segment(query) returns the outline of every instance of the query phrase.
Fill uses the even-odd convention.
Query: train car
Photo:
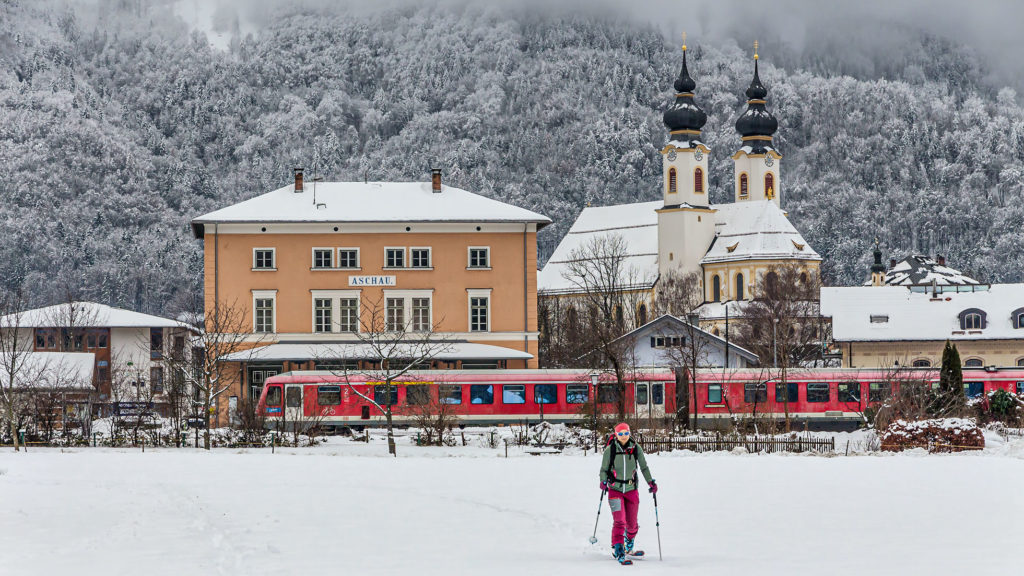
[[[788,371],[785,384],[778,376],[778,370],[756,369],[698,371],[696,379],[698,392],[690,400],[691,414],[695,409],[699,421],[707,426],[726,427],[728,421],[752,417],[785,418],[787,411],[791,420],[806,424],[810,429],[852,429],[863,423],[865,411],[882,403],[901,382],[927,382],[938,387],[939,371],[934,369],[906,369],[898,372],[888,369],[796,369]],[[1024,369],[972,369],[962,371],[966,397],[973,398],[999,389],[1024,395]]]
[[[257,407],[271,428],[287,424],[314,424],[327,428],[356,428],[381,425],[385,419],[371,402],[393,404],[394,422],[407,426],[415,412],[426,402],[440,402],[450,406],[459,423],[485,425],[525,422],[577,422],[587,418],[595,398],[590,380],[592,372],[585,370],[451,370],[410,373],[395,381],[388,399],[384,384],[361,375],[342,376],[326,371],[291,372],[267,379]],[[696,393],[688,394],[689,409],[702,426],[727,428],[739,418],[788,418],[811,429],[853,429],[863,424],[866,410],[880,405],[901,382],[928,382],[937,387],[940,373],[934,369],[906,369],[896,372],[886,369],[789,369],[784,385],[776,370],[760,369],[707,369],[696,372]],[[691,382],[687,374],[664,370],[638,372],[627,382],[625,404],[629,415],[655,423],[676,413],[678,382]],[[1024,395],[1024,368],[990,369],[963,370],[964,391],[970,399],[999,389]],[[600,413],[617,412],[617,391],[612,374],[601,374],[596,399]]]
[[[267,378],[257,408],[271,427],[287,424],[315,423],[324,428],[358,428],[384,424],[384,416],[372,404],[393,404],[393,421],[401,425],[407,425],[419,407],[435,401],[448,405],[461,424],[484,425],[547,421],[555,423],[574,422],[585,418],[583,412],[590,413],[595,399],[589,370],[442,370],[410,373],[393,382],[389,399],[385,383],[362,375],[341,375],[326,371],[298,371]],[[675,375],[670,371],[650,371],[633,375],[625,388],[627,411],[637,417],[658,420],[675,413]],[[601,374],[596,399],[600,413],[613,413],[617,410],[618,390],[611,375]]]

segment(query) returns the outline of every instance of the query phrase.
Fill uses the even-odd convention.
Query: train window
[[[338,406],[341,402],[341,393],[340,386],[319,386],[317,391],[318,405],[321,406]]]
[[[979,397],[983,394],[984,390],[984,382],[964,382],[963,384],[965,395],[969,398],[974,398]]]
[[[776,383],[775,390],[776,403],[796,403],[798,400],[798,385],[794,382],[788,382],[786,383]]]
[[[567,403],[574,404],[582,404],[588,402],[589,398],[589,386],[584,384],[585,385],[567,385],[566,390],[566,395]]]
[[[619,400],[619,386],[616,384],[609,383],[607,384],[600,384],[598,391],[598,403],[617,403]]]
[[[1019,382],[1016,382],[1016,392],[1019,396],[1020,395],[1024,394],[1024,382],[1020,381],[1017,381]]]
[[[708,403],[713,404],[718,404],[722,403],[722,384],[708,384]]]
[[[648,387],[646,383],[637,383],[635,391],[635,400],[637,405],[641,405],[646,406],[648,403]]]
[[[266,404],[268,406],[280,406],[282,398],[282,390],[281,386],[272,386],[267,389]]]
[[[289,386],[286,390],[285,403],[286,401],[286,407],[291,408],[299,408],[302,404],[302,389],[298,386]]]
[[[406,385],[406,402],[410,405],[419,405],[417,406],[427,405],[430,401],[430,387],[425,385]]]
[[[439,385],[439,393],[440,403],[447,404],[462,404],[462,385]]]
[[[502,396],[502,402],[505,404],[525,404],[525,385],[503,385]]]
[[[807,402],[812,403],[822,403],[830,401],[830,391],[829,384],[824,382],[813,382],[807,384]]]
[[[557,403],[557,386],[553,384],[537,384],[534,386],[535,398],[535,402],[539,404],[550,404]]]
[[[859,382],[844,382],[838,384],[838,402],[859,402],[861,394],[861,387]]]
[[[884,382],[876,382],[874,383],[870,383],[869,388],[869,402],[882,402],[888,399],[891,387],[890,383]]]
[[[386,394],[387,385],[385,384],[373,385],[373,390],[374,402],[379,405],[394,405],[398,403],[397,396],[398,387],[393,384],[390,387],[390,395]]]
[[[651,383],[651,390],[652,404],[656,405],[660,405],[664,404],[664,383]]]
[[[494,398],[493,385],[476,384],[470,386],[470,404],[493,404]]]
[[[746,383],[744,386],[744,400],[746,403],[767,402],[767,387],[765,383]]]

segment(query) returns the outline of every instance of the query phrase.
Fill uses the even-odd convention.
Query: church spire
[[[674,83],[676,93],[673,101],[663,115],[663,121],[670,132],[670,140],[679,141],[697,140],[707,119],[706,113],[694,102],[694,92],[696,84],[689,74],[686,61],[687,47],[685,41],[686,35],[684,31],[682,48],[683,54],[683,63],[678,77]]]
[[[879,247],[879,242],[877,236],[875,239],[875,247],[873,253],[874,261],[870,268],[871,272],[871,286],[885,286],[885,278],[886,268],[882,261],[882,253]]]
[[[748,107],[744,114],[736,121],[736,128],[742,137],[745,146],[750,146],[752,154],[762,154],[772,148],[772,136],[778,128],[778,122],[766,108],[767,90],[762,83],[759,77],[758,63],[759,59],[758,48],[758,41],[754,43],[754,58],[755,66],[753,78],[745,93],[748,99],[747,103]]]

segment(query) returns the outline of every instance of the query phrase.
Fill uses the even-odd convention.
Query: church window
[[[714,275],[712,283],[712,302],[721,302],[721,283],[719,275]]]
[[[746,173],[740,175],[739,191],[739,195],[740,199],[748,199],[748,177]]]
[[[801,284],[807,284],[808,280],[808,276],[806,272],[801,272],[800,276],[800,280]]]
[[[774,175],[771,173],[767,173],[764,178],[765,189],[765,193],[766,199],[773,199],[775,195],[774,190]]]
[[[742,273],[736,275],[736,300],[744,300],[744,278]]]
[[[694,177],[694,191],[697,193],[704,193],[704,174],[702,168],[695,168]]]
[[[624,316],[623,309],[621,305],[616,305],[614,309],[614,315],[615,321],[617,325],[622,326],[624,322]]]
[[[669,169],[668,181],[668,185],[669,193],[677,193],[677,175],[675,167]]]
[[[774,271],[769,271],[765,276],[765,289],[768,294],[772,297],[776,296],[778,291],[778,274]]]
[[[645,304],[641,303],[638,308],[637,319],[637,323],[638,327],[643,325],[647,323],[647,309]]]

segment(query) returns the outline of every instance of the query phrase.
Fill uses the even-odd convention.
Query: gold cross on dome
[[[754,58],[755,60],[759,59],[758,48],[759,48],[759,44],[758,40],[754,40]]]
[[[686,41],[687,33],[684,31],[682,33],[682,49],[684,52],[687,50]]]

